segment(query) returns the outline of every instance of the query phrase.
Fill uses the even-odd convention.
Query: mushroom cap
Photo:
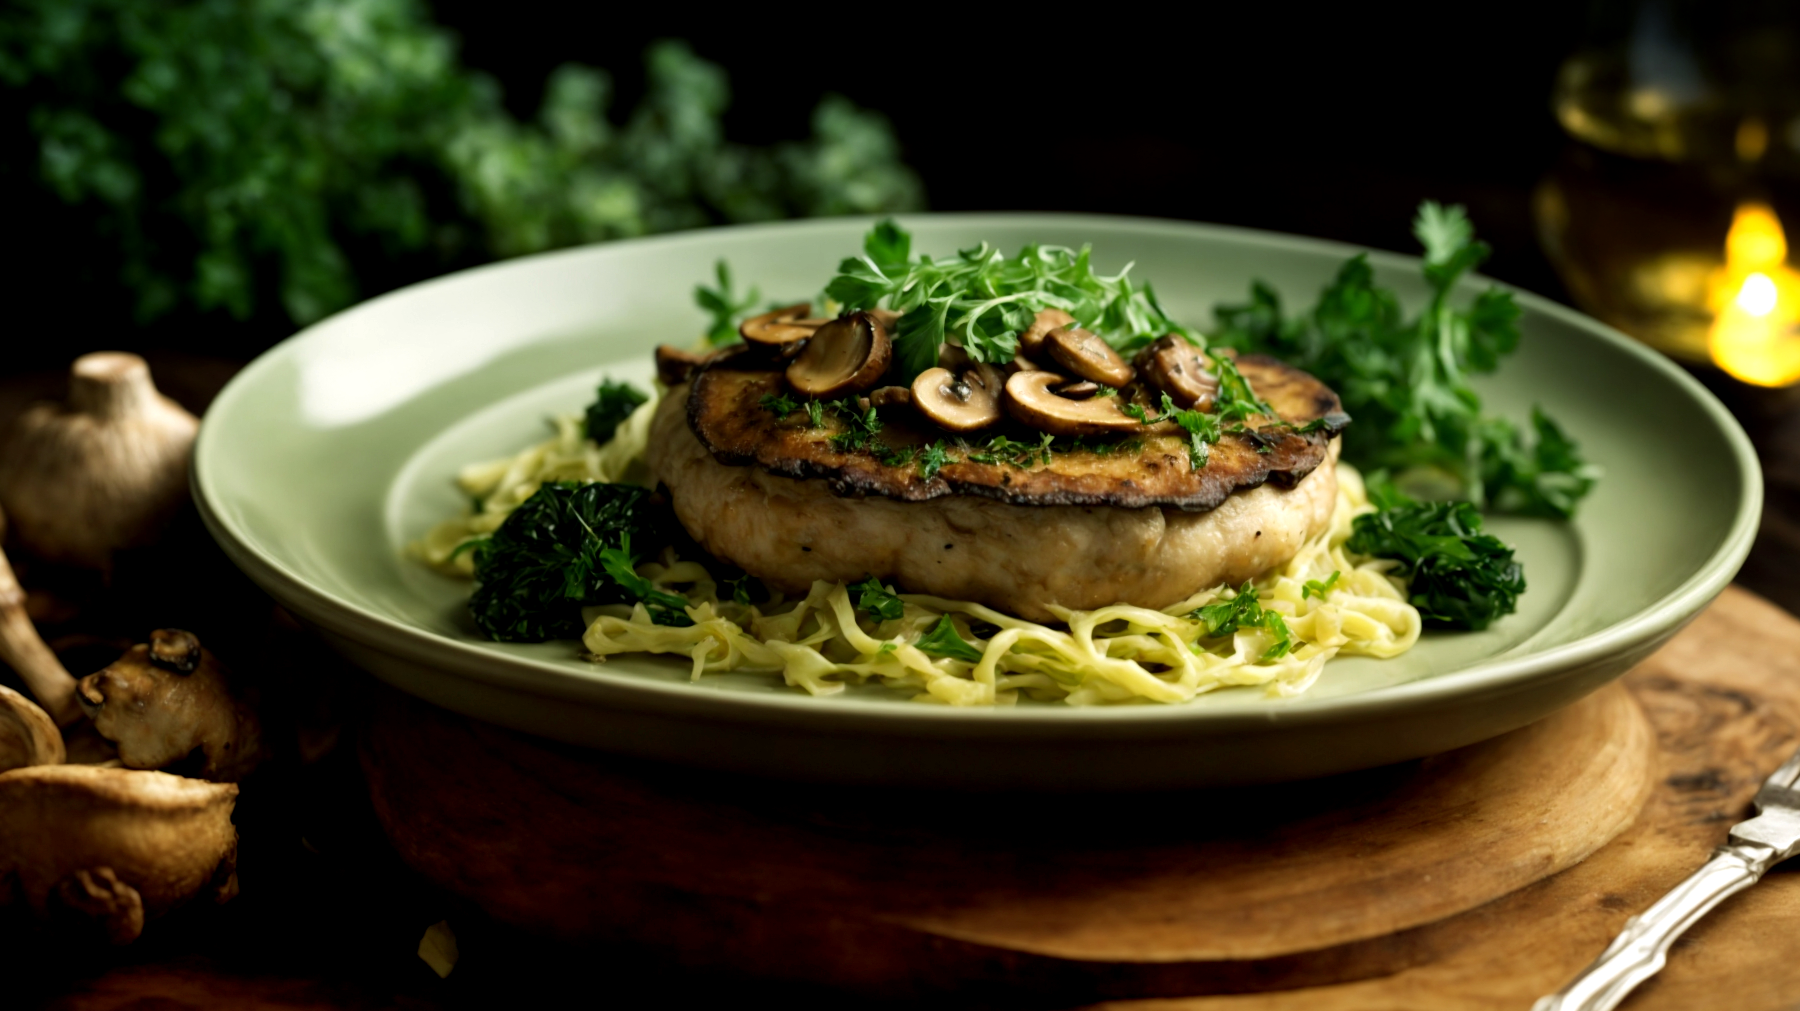
[[[17,769],[0,774],[0,879],[16,874],[19,897],[41,914],[52,891],[63,880],[83,870],[107,867],[141,894],[147,915],[155,916],[203,892],[235,852],[236,832],[230,818],[239,787],[156,772],[77,765],[52,765]]]
[[[1005,381],[1003,373],[992,365],[980,364],[966,368],[959,374],[942,367],[926,370],[916,378],[911,388],[912,403],[919,412],[944,429],[954,432],[972,432],[998,423],[1004,416],[1000,403],[1001,394]]]
[[[868,398],[872,406],[881,407],[910,405],[912,401],[912,394],[910,388],[903,386],[884,386],[871,391]]]
[[[1139,376],[1162,392],[1167,393],[1176,404],[1185,409],[1210,410],[1220,383],[1211,369],[1212,363],[1200,348],[1175,333],[1162,336],[1140,351],[1134,360]]]
[[[1039,371],[1016,373],[1006,380],[1004,403],[1007,410],[1018,421],[1038,430],[1065,436],[1094,436],[1145,431],[1142,423],[1120,410],[1117,397],[1070,400],[1051,392],[1050,387],[1067,380],[1055,373]]]
[[[745,320],[739,327],[739,332],[743,339],[754,344],[769,345],[783,345],[810,338],[825,321],[807,318],[810,312],[810,303],[801,303],[780,308]]]
[[[1018,349],[1025,355],[1036,356],[1042,353],[1042,345],[1050,332],[1060,327],[1064,327],[1076,322],[1075,318],[1064,310],[1053,308],[1047,308],[1038,311],[1032,324],[1018,336]]]
[[[1135,370],[1115,350],[1096,334],[1081,328],[1065,326],[1054,329],[1045,337],[1043,348],[1050,358],[1063,368],[1084,379],[1114,387],[1123,387],[1135,378]]]
[[[33,701],[0,684],[0,772],[24,767],[62,764],[66,759],[65,747],[59,730],[46,712]]]
[[[857,312],[822,325],[786,370],[787,381],[798,391],[817,397],[828,397],[865,391],[876,385],[892,360],[892,346],[884,325],[869,312]]]
[[[202,650],[190,634],[176,630],[158,630],[151,644],[135,645],[107,667],[80,680],[76,694],[99,734],[118,748],[120,762],[131,768],[152,769],[165,767],[200,749],[206,759],[198,774],[206,779],[241,780],[264,758],[260,722],[251,703],[238,697],[223,666],[210,651]],[[183,671],[178,664],[192,655],[186,651],[189,644],[199,654],[191,671]]]

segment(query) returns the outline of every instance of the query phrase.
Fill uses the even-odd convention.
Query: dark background
[[[756,144],[804,137],[816,101],[832,91],[888,116],[934,210],[1050,210],[1158,216],[1272,229],[1412,252],[1409,222],[1420,199],[1464,203],[1495,252],[1485,272],[1537,293],[1566,298],[1532,234],[1528,194],[1566,143],[1548,109],[1558,63],[1581,41],[1591,17],[1580,5],[1537,3],[1435,9],[1429,19],[1365,8],[1296,9],[1280,4],[1174,11],[986,11],[949,5],[912,13],[889,7],[802,17],[766,9],[689,12],[621,24],[616,8],[562,3],[444,1],[431,6],[440,22],[461,37],[463,65],[496,77],[515,116],[534,117],[549,73],[565,61],[606,68],[614,79],[613,117],[634,107],[643,88],[642,53],[651,40],[678,36],[729,72],[734,99],[725,124],[731,140]],[[245,361],[293,329],[270,313],[241,324],[216,311],[208,318],[175,317],[146,330],[131,324],[126,300],[94,271],[91,228],[57,206],[57,197],[15,176],[8,198],[35,204],[13,219],[25,227],[5,256],[13,262],[0,291],[29,323],[10,336],[0,370],[58,369],[77,353],[103,348],[194,353]],[[369,294],[413,279],[404,264],[362,280]],[[15,142],[25,136],[25,123],[10,123]]]

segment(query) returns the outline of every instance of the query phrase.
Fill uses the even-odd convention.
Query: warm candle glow
[[[1716,317],[1708,338],[1713,359],[1721,368],[1741,380],[1762,386],[1786,386],[1800,381],[1800,332],[1795,325],[1800,319],[1800,275],[1786,265],[1787,243],[1780,221],[1769,205],[1752,202],[1738,206],[1725,243],[1726,263],[1711,279],[1711,301]]]

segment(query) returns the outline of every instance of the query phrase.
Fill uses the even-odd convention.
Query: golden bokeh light
[[[1800,275],[1786,265],[1787,243],[1782,226],[1772,207],[1758,201],[1738,205],[1725,244],[1726,264],[1714,273],[1709,286],[1710,304],[1716,315],[1709,334],[1710,356],[1722,369],[1740,380],[1761,386],[1780,387],[1800,382]]]

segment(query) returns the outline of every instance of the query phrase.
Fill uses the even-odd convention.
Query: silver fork
[[[1596,960],[1561,990],[1538,1000],[1532,1011],[1608,1011],[1620,1004],[1631,991],[1665,966],[1669,949],[1676,939],[1725,899],[1755,884],[1773,865],[1800,852],[1800,755],[1798,751],[1765,780],[1754,799],[1757,815],[1732,827],[1726,844],[1717,849],[1709,861],[1642,914],[1628,920],[1622,932]]]

